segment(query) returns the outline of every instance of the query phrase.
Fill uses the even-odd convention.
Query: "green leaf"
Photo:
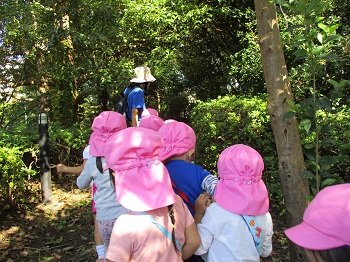
[[[318,46],[312,50],[311,53],[314,54],[318,54],[325,50],[325,47],[323,46]]]
[[[332,35],[328,36],[325,40],[325,43],[332,41],[336,41],[341,39],[341,36],[339,35]]]
[[[324,17],[318,17],[316,18],[315,19],[315,23],[319,23],[320,21],[324,20]]]
[[[332,156],[327,155],[320,157],[320,164],[322,168],[322,169],[327,170],[333,165],[339,161],[337,157],[336,156]]]
[[[322,0],[313,0],[308,6],[306,12],[309,13],[314,9],[314,7],[319,5],[321,1]]]
[[[296,7],[299,12],[303,14],[305,14],[307,9],[306,5],[301,1],[298,1]]]
[[[311,161],[315,161],[315,159],[314,155],[308,154],[306,154],[307,159]]]
[[[321,132],[324,133],[326,133],[334,129],[332,128],[334,127],[327,125],[329,126],[324,126],[321,128]]]
[[[345,86],[348,82],[350,82],[349,80],[342,80],[342,81],[338,83],[337,81],[330,79],[327,81],[332,84],[335,88],[341,88]]]
[[[310,203],[315,197],[314,195],[313,195],[309,195],[305,197]]]
[[[323,59],[327,61],[333,60],[340,61],[342,60],[337,56],[333,54],[331,54],[325,53],[327,54],[322,54],[318,56],[319,59]]]
[[[340,25],[341,24],[334,24],[336,25],[332,25],[329,29],[329,33],[333,33]]]
[[[304,128],[306,132],[310,132],[309,131],[311,127],[311,123],[310,119],[303,119],[300,121],[300,125]]]
[[[322,107],[326,109],[326,110],[330,110],[332,108],[332,104],[330,100],[326,97],[324,97],[321,102]]]
[[[315,145],[312,143],[307,143],[309,144],[305,144],[304,146],[306,149],[310,149],[315,148]]]
[[[285,29],[285,32],[290,32],[296,29],[302,28],[305,26],[298,24],[297,25],[293,25]]]
[[[324,31],[324,32],[329,33],[329,27],[326,25],[322,23],[318,23],[318,27]]]
[[[45,260],[50,261],[54,259],[56,257],[52,256],[50,257],[41,257]]]
[[[336,180],[337,179],[330,178],[326,178],[328,179],[323,180],[321,184],[321,187],[323,187],[335,184]]]
[[[283,117],[282,121],[285,121],[292,118],[296,115],[296,113],[292,111],[289,111],[285,113]]]
[[[306,50],[302,49],[298,49],[292,53],[296,56],[303,57],[307,56],[308,52]]]
[[[291,106],[292,107],[294,107],[294,103],[293,100],[292,100],[288,98],[286,100],[287,104]]]
[[[310,179],[314,177],[314,174],[311,172],[307,170],[303,172],[302,175],[304,178],[309,178]]]
[[[281,5],[286,3],[285,0],[269,0],[269,3],[272,3]]]

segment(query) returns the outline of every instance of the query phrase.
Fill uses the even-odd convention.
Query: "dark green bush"
[[[33,136],[30,128],[23,123],[17,125],[16,128],[10,129],[0,129],[0,200],[3,200],[12,202],[16,201],[21,194],[26,190],[25,183],[32,177],[36,175],[35,169],[34,165],[26,165],[24,155],[29,154],[37,149],[37,145],[33,144]]]
[[[265,169],[263,177],[267,186],[274,190],[279,190],[280,186],[275,186],[279,183],[278,162],[274,138],[271,127],[269,116],[266,109],[267,101],[267,96],[255,97],[248,97],[226,96],[211,101],[199,103],[192,111],[191,125],[195,131],[197,136],[196,153],[196,162],[214,174],[217,174],[217,160],[221,152],[228,147],[235,144],[245,144],[250,146],[257,150],[263,157],[265,165]]]

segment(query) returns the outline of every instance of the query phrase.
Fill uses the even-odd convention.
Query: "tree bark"
[[[300,139],[297,121],[295,117],[284,121],[283,117],[288,110],[289,106],[287,100],[293,101],[293,97],[291,87],[288,76],[280,35],[275,4],[268,3],[268,0],[254,0],[256,12],[260,49],[264,74],[268,95],[268,104],[267,109],[270,116],[277,150],[282,189],[284,195],[287,225],[289,227],[299,224],[302,220],[303,213],[307,205],[306,195],[310,195],[308,181],[301,176],[305,169],[304,159]],[[290,248],[291,254],[291,261],[307,261],[305,253],[303,249],[295,245],[291,244]]]

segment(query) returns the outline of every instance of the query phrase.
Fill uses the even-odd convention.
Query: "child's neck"
[[[165,161],[168,162],[172,160],[181,160],[186,161],[186,155],[187,151],[186,153],[179,155],[170,157],[170,158]]]

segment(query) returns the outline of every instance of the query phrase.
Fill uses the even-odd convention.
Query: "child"
[[[183,122],[172,121],[162,126],[158,131],[162,137],[164,142],[163,146],[159,153],[161,161],[165,164],[169,173],[175,193],[176,193],[182,198],[189,209],[192,215],[194,215],[194,208],[197,197],[204,191],[212,195],[213,195],[216,184],[218,182],[218,178],[214,176],[200,166],[193,164],[195,157],[195,153],[196,135],[192,128]]]
[[[92,183],[92,211],[94,219],[94,235],[95,247],[98,258],[97,261],[104,261],[105,253],[105,249],[104,244],[99,232],[96,217],[96,211],[94,199],[94,195],[97,190],[96,184]],[[83,170],[85,164],[87,160],[91,157],[89,153],[90,147],[89,145],[84,148],[83,153],[83,164],[79,166],[67,166],[61,163],[57,164],[57,173],[63,173],[76,174],[80,175],[80,174]]]
[[[160,127],[164,125],[164,120],[157,116],[151,115],[146,117],[141,118],[139,125],[141,127],[143,127],[151,129],[155,131],[157,131],[161,128]]]
[[[304,248],[308,257],[311,262],[349,262],[350,254],[350,183],[326,187],[317,194],[305,211],[303,217],[303,223],[286,230],[285,232],[288,238],[296,244]]]
[[[125,118],[119,113],[111,111],[104,111],[97,116],[94,120],[92,126],[93,133],[91,134],[89,142],[90,148],[90,153],[91,157],[85,163],[83,171],[77,179],[77,186],[82,189],[89,187],[92,180],[98,189],[95,193],[94,197],[96,212],[96,218],[100,234],[104,244],[104,251],[107,252],[113,226],[116,219],[122,214],[126,213],[126,209],[122,207],[116,199],[114,189],[110,180],[110,176],[108,171],[103,171],[105,164],[104,154],[106,141],[110,136],[119,131],[126,128]]]
[[[159,116],[158,111],[152,108],[147,108],[142,112],[141,117],[141,119],[145,117],[151,116],[151,115],[155,116]]]
[[[207,262],[234,261],[247,261],[256,262],[260,261],[260,256],[265,257],[271,254],[272,250],[272,242],[273,228],[271,216],[269,212],[269,204],[268,193],[265,184],[261,179],[264,166],[263,160],[259,153],[251,147],[242,144],[238,144],[225,149],[220,155],[218,161],[218,172],[220,179],[216,187],[214,197],[215,201],[206,210],[208,198],[206,195],[201,195],[196,202],[196,210],[195,219],[201,239],[201,244],[195,254],[200,255],[207,255]]]
[[[187,258],[198,248],[200,241],[193,218],[181,198],[174,194],[167,169],[159,159],[158,153],[162,146],[162,139],[156,131],[140,127],[130,127],[117,133],[110,138],[106,145],[106,163],[115,177],[116,196],[120,203],[128,209],[128,213],[119,217],[115,223],[107,256],[108,261],[140,261],[175,262]]]

